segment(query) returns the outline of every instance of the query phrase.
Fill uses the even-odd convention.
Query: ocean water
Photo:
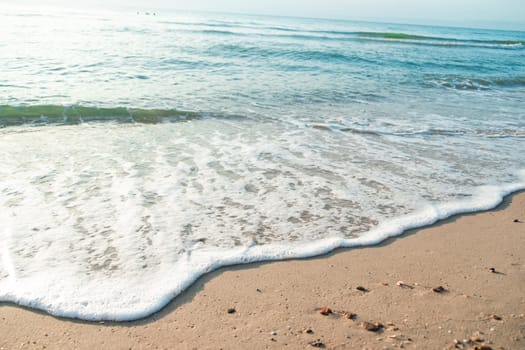
[[[36,308],[56,315],[93,320],[129,320],[144,317],[158,310],[205,273],[225,265],[319,255],[337,248],[375,244],[410,228],[430,224],[454,214],[488,209],[497,205],[505,195],[525,187],[525,32],[205,13],[163,12],[149,15],[128,11],[108,13],[1,9],[0,24],[0,300]]]

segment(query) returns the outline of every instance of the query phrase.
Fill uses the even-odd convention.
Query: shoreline
[[[500,345],[507,349],[525,347],[525,299],[519,294],[525,287],[525,252],[519,250],[525,241],[525,191],[519,191],[505,197],[502,203],[492,210],[456,215],[425,227],[409,230],[400,236],[389,238],[375,246],[341,248],[317,257],[222,267],[201,277],[160,311],[145,319],[127,322],[94,322],[57,318],[45,313],[7,303],[0,303],[0,321],[6,335],[0,341],[0,348],[60,348],[64,347],[87,348],[105,346],[115,348],[170,348],[176,345],[181,348],[242,348],[248,346],[259,348],[305,348],[323,345],[327,348],[382,348],[411,347],[442,348],[448,346],[468,348],[485,342],[496,350]],[[364,322],[380,322],[385,326],[374,333],[363,329]],[[335,312],[327,316],[319,315],[319,308],[328,307]],[[344,311],[356,314],[352,320],[343,318]],[[484,341],[464,343],[472,337]],[[432,292],[440,286],[446,290],[442,293]],[[499,238],[494,234],[502,231],[507,233]]]
[[[186,264],[185,269],[192,270],[192,277],[185,279],[183,285],[175,288],[166,287],[163,291],[151,300],[162,300],[145,308],[126,308],[119,313],[93,312],[78,312],[78,300],[73,296],[72,303],[68,308],[51,311],[55,301],[44,297],[19,304],[11,298],[2,302],[49,314],[55,317],[65,319],[76,319],[87,322],[131,322],[148,318],[161,311],[187,290],[202,277],[217,270],[232,268],[246,265],[249,269],[252,264],[262,264],[283,261],[314,259],[332,255],[332,253],[349,249],[363,248],[386,245],[392,240],[435,225],[439,225],[457,217],[502,209],[510,200],[512,196],[525,192],[523,181],[498,187],[488,186],[479,187],[477,193],[467,200],[454,201],[442,204],[426,205],[413,213],[390,219],[380,224],[362,236],[348,239],[342,238],[328,238],[323,240],[300,244],[292,247],[275,245],[271,246],[254,246],[247,250],[242,249],[239,255],[234,255],[223,259],[222,255],[208,252],[205,261],[207,268],[202,267],[198,270],[193,270],[190,262]],[[106,304],[106,299],[100,297],[98,301],[99,307]],[[521,179],[525,176],[524,170],[516,172]],[[138,298],[142,300],[143,296],[138,293]],[[122,287],[121,295],[126,293]],[[60,294],[58,290],[54,292]]]

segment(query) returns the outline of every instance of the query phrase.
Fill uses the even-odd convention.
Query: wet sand
[[[525,349],[525,192],[509,197],[497,210],[456,217],[426,228],[410,231],[400,238],[390,240],[378,246],[340,250],[326,256],[311,259],[243,265],[220,269],[203,277],[160,312],[146,319],[127,323],[98,322],[92,323],[58,318],[39,312],[7,304],[0,304],[0,349],[212,349],[374,349],[417,348],[424,349],[463,348],[510,349]],[[364,328],[377,323],[379,327],[375,332]],[[333,312],[324,316],[320,312],[325,306]]]

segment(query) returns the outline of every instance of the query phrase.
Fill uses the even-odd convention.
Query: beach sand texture
[[[207,274],[160,312],[147,319],[126,323],[97,322],[93,323],[64,319],[7,304],[0,304],[0,349],[289,349],[393,349],[398,348],[445,349],[525,349],[525,192],[510,196],[497,210],[456,217],[428,228],[418,229],[374,247],[340,250],[326,256],[304,260],[252,264],[226,268]],[[376,331],[366,330],[367,322],[380,324]],[[331,309],[332,314],[322,315],[320,311],[325,307]]]

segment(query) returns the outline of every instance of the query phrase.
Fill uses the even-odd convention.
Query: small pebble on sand
[[[381,323],[377,322],[378,323],[373,323],[366,321],[365,321],[360,324],[362,328],[363,328],[368,331],[372,332],[376,332],[383,328],[383,326]]]
[[[327,307],[323,307],[320,311],[320,315],[321,314],[325,316],[332,314],[332,310],[331,309]]]
[[[395,284],[400,287],[405,288],[413,289],[414,287],[403,282],[403,281],[399,281]]]
[[[351,312],[346,311],[343,313],[343,317],[346,319],[352,320],[356,318],[356,314],[355,314]]]
[[[492,347],[489,346],[484,344],[479,344],[475,345],[470,349],[475,350],[492,350]]]
[[[432,288],[432,291],[436,293],[442,293],[446,292],[446,289],[444,287],[440,286]]]
[[[315,341],[313,341],[308,344],[312,346],[312,347],[321,348],[325,348],[325,344],[320,341],[322,340],[318,339]]]

